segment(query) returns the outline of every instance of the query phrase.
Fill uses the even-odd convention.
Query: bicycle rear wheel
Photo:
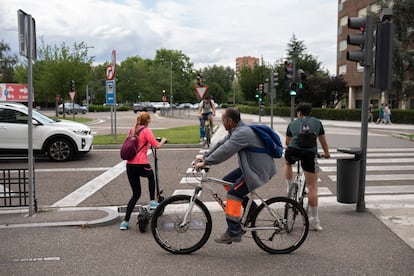
[[[307,215],[303,207],[293,200],[285,197],[275,197],[267,200],[266,205],[262,204],[257,208],[252,220],[251,228],[258,228],[252,231],[252,236],[257,245],[266,252],[273,254],[287,254],[299,248],[306,239],[309,229],[309,223]],[[291,217],[294,213],[296,218]],[[286,209],[290,210],[286,213]]]
[[[207,208],[200,200],[196,199],[191,213],[189,218],[189,222],[185,225],[181,225],[184,219],[184,216],[189,206],[191,197],[186,195],[177,195],[165,199],[157,208],[152,215],[151,228],[153,236],[157,243],[166,251],[176,254],[189,254],[199,249],[207,242],[212,230],[212,221],[211,216]]]

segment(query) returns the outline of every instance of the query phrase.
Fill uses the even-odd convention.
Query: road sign
[[[202,86],[204,87],[199,86],[195,88],[200,99],[203,99],[208,89],[208,86]]]
[[[72,103],[73,102],[76,96],[76,91],[69,91],[69,95],[71,99]]]
[[[114,105],[115,103],[115,82],[112,80],[107,80],[106,83],[106,104],[109,105]]]
[[[114,79],[115,75],[115,73],[113,69],[111,64],[109,64],[106,68],[106,79],[107,81],[112,80]]]

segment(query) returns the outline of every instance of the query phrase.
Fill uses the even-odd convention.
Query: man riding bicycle
[[[323,229],[320,224],[318,213],[318,197],[317,193],[318,187],[318,173],[319,169],[317,159],[316,161],[317,147],[316,137],[318,138],[324,152],[323,157],[328,158],[330,157],[328,144],[326,140],[324,128],[321,121],[315,117],[310,116],[312,107],[311,103],[299,103],[296,108],[297,115],[297,119],[293,121],[288,125],[286,133],[286,144],[287,148],[285,152],[285,175],[288,186],[292,183],[293,173],[292,165],[296,163],[297,160],[301,160],[302,169],[303,169],[308,190],[308,197],[310,209],[310,216],[309,221],[312,230],[320,231]],[[314,141],[301,141],[300,136],[301,129],[303,129],[304,123],[314,134]],[[307,144],[310,142],[311,146],[305,145],[303,144]]]
[[[225,212],[227,225],[228,225],[226,232],[216,238],[215,241],[219,243],[229,244],[233,242],[241,242],[242,230],[240,222],[241,216],[241,206],[245,207],[248,201],[247,194],[252,191],[266,184],[276,173],[276,167],[273,158],[267,154],[258,152],[250,151],[249,147],[263,147],[263,143],[260,137],[247,125],[240,119],[240,112],[236,109],[228,107],[222,115],[222,123],[229,134],[221,140],[211,149],[207,152],[197,157],[201,161],[195,165],[198,171],[206,165],[213,165],[221,163],[227,160],[235,154],[237,154],[239,167],[235,169],[222,179],[233,183],[227,193],[227,198]]]
[[[203,101],[200,102],[198,111],[198,115],[200,122],[200,139],[201,143],[203,141],[205,136],[204,129],[204,125],[206,120],[209,120],[211,132],[213,129],[213,121],[212,116],[216,116],[216,110],[214,102],[211,97],[212,96],[208,95],[204,97]]]

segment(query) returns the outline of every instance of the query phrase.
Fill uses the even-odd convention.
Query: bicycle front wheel
[[[211,143],[211,132],[210,127],[208,124],[205,128],[205,133],[206,143],[207,147],[209,147]]]
[[[157,208],[152,215],[151,228],[153,236],[157,243],[166,251],[176,254],[189,254],[199,249],[207,242],[212,230],[212,221],[211,216],[207,208],[200,200],[196,199],[193,207],[188,219],[188,223],[183,225],[184,216],[189,207],[191,197],[186,195],[177,195],[165,199]]]
[[[251,228],[256,228],[252,232],[252,236],[257,245],[266,252],[273,254],[287,254],[299,248],[306,239],[309,229],[309,223],[307,215],[303,207],[293,200],[285,197],[276,197],[268,199],[265,203],[267,204],[261,204],[256,210],[252,220]],[[286,213],[286,209],[290,210]],[[293,213],[295,217],[293,219]]]

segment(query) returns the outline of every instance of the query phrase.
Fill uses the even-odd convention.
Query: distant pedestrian
[[[368,110],[368,122],[372,123],[373,121],[373,104],[370,104]]]
[[[391,110],[388,104],[387,103],[384,107],[384,120],[385,124],[391,124]]]
[[[383,102],[379,108],[379,117],[376,122],[377,124],[382,123],[384,123],[384,104]]]

